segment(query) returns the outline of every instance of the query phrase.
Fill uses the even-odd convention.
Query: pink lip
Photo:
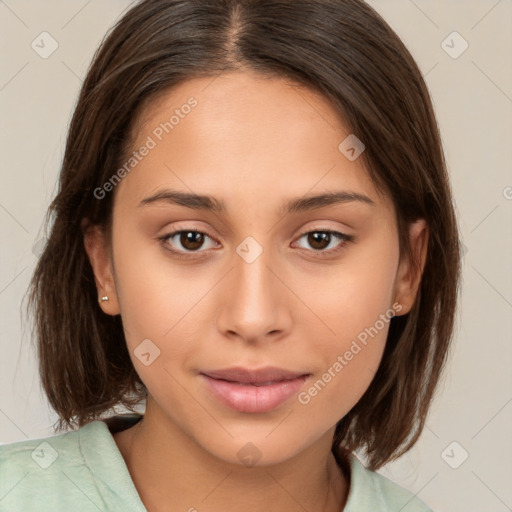
[[[269,367],[257,370],[247,370],[243,368],[234,368],[223,370],[201,372],[201,376],[207,385],[210,391],[221,403],[241,412],[252,413],[258,413],[270,411],[283,403],[293,395],[299,391],[309,374],[293,372],[276,368]]]

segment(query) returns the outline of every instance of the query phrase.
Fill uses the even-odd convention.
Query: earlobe
[[[425,219],[420,219],[409,225],[409,241],[411,249],[412,261],[405,255],[399,265],[395,286],[395,300],[401,305],[400,314],[403,315],[409,312],[412,308],[416,299],[426,261],[429,235],[427,225]]]
[[[81,225],[84,238],[84,246],[93,270],[97,290],[98,302],[100,308],[107,314],[112,315],[116,315],[120,314],[120,310],[116,290],[110,254],[110,248],[103,227],[96,225],[91,225],[85,218]]]

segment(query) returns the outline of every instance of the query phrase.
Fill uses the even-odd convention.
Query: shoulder
[[[71,458],[76,462],[76,455],[79,454],[79,431],[70,431],[63,434],[40,438],[21,441],[0,445],[0,464],[3,470],[1,474],[0,485],[2,489],[6,483],[6,479],[11,479],[14,475],[31,473],[35,470],[44,470],[46,474],[50,474],[58,467],[62,467],[62,464],[68,462]],[[60,456],[60,462],[56,463]]]
[[[100,510],[105,509],[106,502],[121,489],[129,501],[131,497],[134,504],[139,505],[129,474],[106,423],[98,420],[87,424],[76,430],[53,436],[0,445],[0,509],[8,511],[22,510],[26,512],[36,511],[41,512],[80,509],[94,509],[94,505]],[[132,509],[124,502],[125,510],[141,510],[136,505]],[[111,510],[122,510],[113,504]]]
[[[346,505],[343,512],[373,512],[377,510],[380,512],[432,512],[432,509],[427,506],[423,501],[410,491],[400,486],[384,476],[376,472],[366,469],[354,454],[348,454],[350,466],[351,481]]]
[[[19,510],[21,505],[28,510],[32,510],[37,499],[42,510],[46,510],[44,500],[50,498],[49,494],[55,487],[55,482],[62,479],[62,474],[74,476],[83,462],[79,447],[79,431],[71,431],[59,435],[23,441],[0,445],[0,496],[5,510]]]

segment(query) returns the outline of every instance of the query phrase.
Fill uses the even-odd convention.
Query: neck
[[[212,512],[242,509],[246,512],[254,512],[264,510],[268,512],[286,511],[342,512],[348,493],[348,477],[338,465],[330,449],[333,435],[327,435],[291,459],[278,464],[251,467],[231,464],[217,458],[205,450],[166,417],[162,418],[150,408],[142,420],[132,427],[113,436],[122,454],[137,490],[148,512],[199,511],[206,508]]]

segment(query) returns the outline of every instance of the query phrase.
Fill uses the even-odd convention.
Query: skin
[[[111,245],[97,225],[85,227],[85,246],[95,273],[99,296],[107,295],[110,300],[99,305],[107,315],[122,315],[126,339],[134,366],[150,393],[144,419],[135,426],[114,436],[143,502],[150,512],[188,510],[303,511],[342,511],[349,489],[349,477],[336,463],[330,450],[335,425],[363,395],[377,370],[384,349],[389,323],[307,404],[300,404],[296,395],[269,413],[244,413],[230,409],[213,398],[197,373],[202,370],[239,366],[258,368],[270,365],[312,375],[300,390],[306,390],[349,349],[355,337],[398,302],[403,315],[413,306],[425,260],[428,235],[423,219],[410,225],[411,246],[419,268],[400,258],[395,208],[388,196],[379,195],[360,159],[350,162],[337,148],[350,133],[327,100],[316,93],[280,78],[267,79],[247,71],[188,81],[150,103],[135,124],[134,150],[141,147],[156,127],[193,95],[199,102],[115,188]],[[140,207],[140,201],[165,188],[210,195],[226,202],[225,213],[196,210],[163,201]],[[350,201],[303,212],[282,213],[283,203],[292,199],[343,190],[366,195],[374,204]],[[158,239],[178,229],[206,232],[203,245],[181,244],[179,235],[166,242]],[[150,339],[161,353],[148,367],[133,354],[143,339]],[[248,264],[235,250],[250,235],[264,251]],[[248,441],[256,446],[261,456],[256,465],[248,468],[236,454]],[[307,233],[322,233],[327,228],[354,236],[349,243],[334,236],[317,247]],[[165,249],[165,244],[186,256],[181,260]]]

